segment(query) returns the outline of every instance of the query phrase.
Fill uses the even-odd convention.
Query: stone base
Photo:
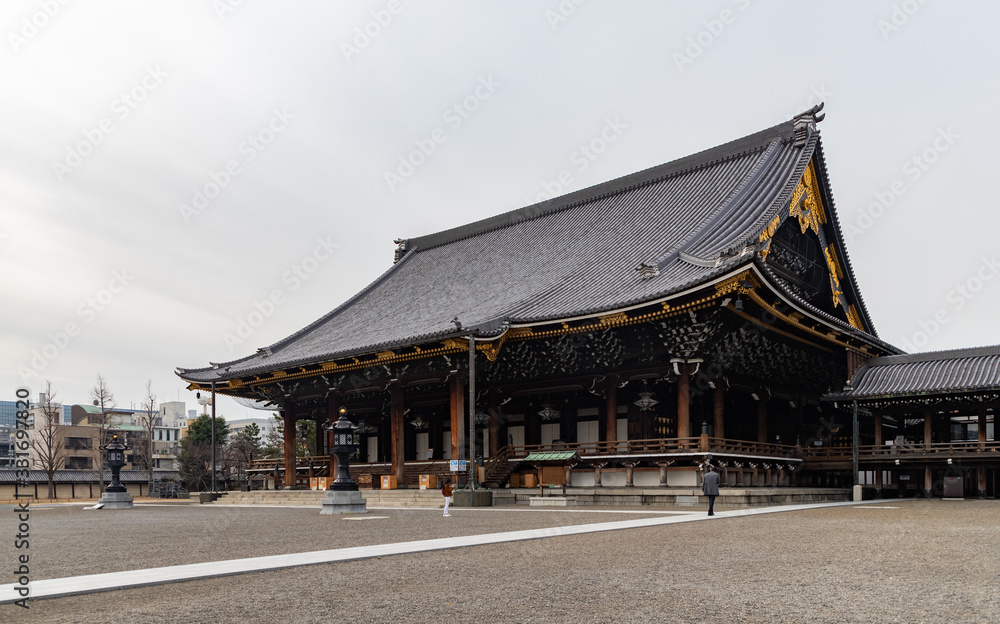
[[[863,493],[863,487],[860,485],[853,485],[853,502],[859,502],[864,500]]]
[[[360,491],[328,490],[325,497],[322,502],[321,515],[329,515],[353,513],[367,513],[367,504]]]
[[[103,509],[129,509],[133,508],[133,499],[131,495],[126,492],[109,492],[105,491],[97,502],[103,504]]]
[[[548,497],[531,497],[529,501],[529,506],[576,506],[578,503],[575,497],[554,496]]]
[[[492,491],[483,489],[478,490],[454,490],[453,507],[489,507],[493,506],[493,502]]]

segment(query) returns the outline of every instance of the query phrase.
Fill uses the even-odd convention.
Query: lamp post
[[[200,392],[195,394],[199,404],[206,406],[211,405],[212,412],[211,419],[211,492],[216,492],[216,450],[215,427],[216,418],[215,403],[215,382],[213,381],[211,385],[212,396],[202,399]]]
[[[133,507],[133,499],[128,493],[126,488],[120,484],[120,471],[125,464],[125,451],[132,449],[129,445],[120,441],[118,434],[113,434],[111,441],[107,444],[98,448],[107,452],[107,461],[112,473],[112,482],[99,499],[99,504],[108,509],[124,509]]]
[[[367,513],[366,502],[362,496],[357,485],[349,475],[349,457],[357,450],[356,433],[359,427],[346,418],[346,408],[341,407],[337,421],[331,425],[324,424],[323,429],[332,433],[333,441],[330,452],[337,458],[337,476],[329,486],[326,496],[322,502],[321,515],[328,515],[350,513]]]
[[[356,433],[359,428],[346,418],[346,409],[342,407],[337,421],[331,425],[323,423],[323,429],[333,433],[333,443],[330,452],[337,457],[337,473],[336,477],[329,487],[328,490],[357,491],[358,487],[349,475],[349,458],[355,451],[357,447],[355,440]]]

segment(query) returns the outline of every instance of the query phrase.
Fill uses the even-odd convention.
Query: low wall
[[[101,493],[100,484],[77,484],[55,483],[55,498],[62,500],[85,499],[97,499]],[[12,484],[0,484],[0,500],[13,500],[19,496],[28,496],[38,499],[48,499],[48,483],[32,483],[26,486],[16,486]],[[126,491],[135,498],[147,495],[147,488],[145,484],[126,484]]]
[[[653,505],[677,507],[707,505],[707,499],[698,489],[686,488],[635,488],[613,487],[589,488],[567,487],[566,496],[574,498],[579,505],[610,506],[649,506]],[[852,491],[847,488],[795,488],[791,487],[773,488],[761,487],[757,488],[723,488],[715,504],[720,507],[739,508],[776,505],[850,501]],[[494,489],[494,505],[511,504],[529,504],[530,498],[539,496],[539,488]],[[561,488],[545,488],[544,495],[562,496]]]

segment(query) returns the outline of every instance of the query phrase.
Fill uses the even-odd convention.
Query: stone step
[[[270,505],[293,506],[320,506],[326,495],[326,491],[317,490],[230,492],[220,498],[215,504],[228,505]],[[429,490],[406,489],[400,490],[374,490],[362,489],[362,495],[371,505],[390,507],[443,507],[443,499],[437,489]]]

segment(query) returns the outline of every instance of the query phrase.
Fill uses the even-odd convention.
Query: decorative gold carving
[[[770,253],[771,240],[769,239],[764,242],[759,252],[762,260],[766,262],[768,254]]]
[[[391,351],[385,351],[376,353],[376,359],[379,360],[391,359],[391,358],[395,357],[395,353]]]
[[[828,222],[821,202],[818,183],[813,162],[811,161],[805,171],[802,178],[793,193],[789,208],[789,216],[798,218],[802,234],[811,229],[818,236],[822,224]]]
[[[513,328],[507,331],[505,335],[510,339],[518,339],[530,337],[534,334],[532,327],[519,327],[517,328]]]
[[[830,276],[830,281],[834,307],[841,306],[847,307],[843,297],[843,291],[841,284],[844,274],[840,266],[835,247],[833,242],[824,249],[824,251]]]
[[[769,224],[761,234],[758,241],[763,242],[769,240],[773,235],[776,231],[780,224],[781,220],[780,215],[777,215]]]
[[[781,215],[776,215],[774,219],[770,222],[763,232],[759,235],[759,242],[763,243],[759,253],[763,261],[766,261],[767,256],[770,252],[771,238],[777,230],[781,222]]]
[[[443,341],[443,347],[446,349],[468,349],[468,342],[469,341],[451,338]]]
[[[853,304],[848,306],[847,315],[848,322],[854,327],[860,330],[865,330],[860,316],[855,306]]]
[[[602,325],[609,326],[622,324],[628,320],[628,315],[624,312],[619,312],[610,314],[599,317],[600,323]]]
[[[481,343],[476,346],[478,350],[484,353],[489,361],[492,362],[496,361],[501,349],[507,338],[509,332],[507,332],[498,339],[494,341]]]
[[[718,297],[735,292],[745,295],[761,285],[750,272],[744,272],[715,285],[715,297]]]

